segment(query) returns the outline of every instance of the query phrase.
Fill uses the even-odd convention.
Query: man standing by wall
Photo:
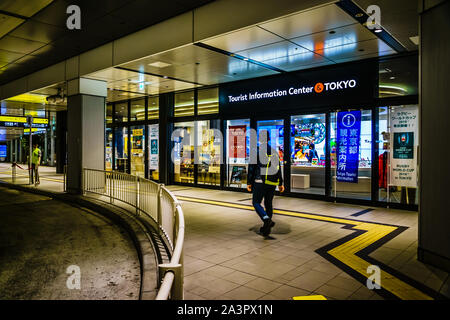
[[[42,153],[38,146],[38,144],[35,144],[34,147],[32,154],[32,166],[31,171],[32,181],[34,181],[35,185],[39,185],[40,184],[39,175],[38,169],[41,161]]]

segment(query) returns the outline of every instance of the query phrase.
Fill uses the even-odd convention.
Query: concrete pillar
[[[448,184],[450,180],[449,160],[449,151],[444,142],[450,141],[450,132],[448,124],[450,117],[450,97],[447,86],[450,82],[450,43],[448,39],[450,31],[450,1],[434,1],[422,0],[420,11],[420,56],[420,129],[421,133],[420,146],[420,190],[418,260],[450,272],[450,244],[449,191]]]
[[[64,166],[66,165],[67,143],[67,111],[58,111],[56,114],[56,132],[55,137],[56,151],[55,149],[56,155],[56,173],[62,174],[64,171]]]
[[[104,154],[105,148],[105,105],[107,93],[107,87],[106,82],[88,79],[81,78],[68,81],[67,145],[67,190],[69,193],[78,194],[82,193],[82,169],[84,168],[104,170],[105,162],[105,158]]]

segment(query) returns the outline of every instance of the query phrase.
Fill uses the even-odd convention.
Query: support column
[[[105,105],[107,93],[107,82],[89,79],[79,78],[68,82],[68,103],[67,126],[67,191],[74,194],[82,194],[82,169],[84,168],[104,170],[105,162]]]
[[[170,182],[171,171],[173,170],[173,164],[171,158],[171,154],[173,142],[171,140],[171,129],[172,125],[169,121],[169,118],[173,115],[174,97],[174,93],[168,93],[160,95],[159,100],[159,183],[169,184]]]
[[[64,173],[64,166],[66,165],[67,151],[67,111],[58,111],[56,114],[56,133],[55,137],[56,149],[56,173],[60,174]]]
[[[450,1],[421,1],[420,16],[420,129],[421,134],[420,143],[420,170],[419,175],[420,183],[418,260],[450,272],[450,224],[448,202],[449,192],[447,186],[450,179],[450,170],[448,170],[448,151],[442,143],[450,140],[450,132],[448,126],[448,120],[450,116],[450,96],[448,90],[448,84],[450,80],[450,43],[448,39],[450,31],[450,20],[448,19],[450,10]],[[441,154],[437,157],[437,152]]]

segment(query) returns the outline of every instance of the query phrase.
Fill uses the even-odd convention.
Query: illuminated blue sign
[[[0,145],[0,158],[6,158],[7,156],[7,146],[5,145]]]
[[[361,111],[349,111],[347,112],[338,112],[337,119],[337,173],[336,178],[338,182],[343,182],[358,183],[359,154],[360,139],[361,127]]]

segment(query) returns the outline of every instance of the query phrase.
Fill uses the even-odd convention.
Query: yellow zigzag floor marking
[[[326,252],[357,272],[367,278],[367,269],[371,264],[355,254],[398,229],[398,227],[360,221],[356,220],[330,217],[307,213],[296,212],[274,209],[274,213],[288,216],[311,219],[320,221],[351,225],[353,229],[365,231],[364,233]],[[421,291],[397,278],[381,269],[380,282],[381,287],[403,300],[431,300],[432,298]],[[254,211],[253,206],[217,201],[200,199],[181,196],[177,196],[177,199],[192,202],[215,205],[226,207],[235,208]]]

